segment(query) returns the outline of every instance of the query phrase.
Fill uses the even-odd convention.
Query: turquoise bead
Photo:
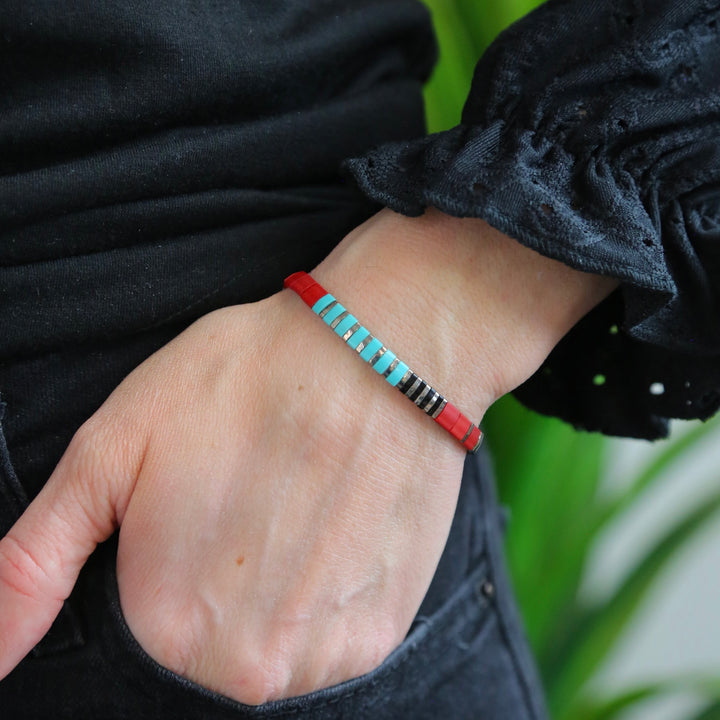
[[[334,329],[335,333],[339,336],[342,337],[346,331],[350,329],[358,321],[353,315],[349,315],[339,323]]]
[[[328,325],[341,314],[345,312],[345,308],[339,303],[333,307],[327,313],[322,319]]]
[[[394,353],[390,350],[386,350],[382,357],[377,361],[373,367],[378,373],[382,375],[396,357]]]
[[[359,344],[371,333],[365,327],[361,327],[348,339],[347,343],[352,349],[356,349]]]
[[[383,345],[381,341],[374,337],[369,344],[363,350],[360,354],[361,358],[366,361],[369,361],[372,357]]]
[[[335,300],[334,296],[328,293],[322,297],[313,305],[312,310],[314,313],[318,314],[326,307]]]
[[[405,374],[409,369],[409,368],[405,363],[401,361],[394,370],[386,379],[393,387],[397,385]]]

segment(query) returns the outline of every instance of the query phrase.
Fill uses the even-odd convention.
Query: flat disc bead
[[[348,329],[358,322],[356,318],[352,315],[349,315],[341,321],[334,329],[336,334],[342,337]]]
[[[324,315],[323,320],[328,326],[340,315],[345,312],[345,308],[339,303],[333,307]]]
[[[395,358],[395,354],[391,350],[386,350],[382,357],[372,366],[379,374],[383,374],[390,365]]]
[[[335,297],[328,293],[324,295],[313,304],[311,309],[314,313],[318,314],[327,307],[330,303],[335,301]]]
[[[369,361],[372,357],[382,346],[382,342],[376,338],[372,338],[374,339],[364,348],[360,354],[360,357],[364,360]]]
[[[393,371],[386,379],[388,383],[394,387],[401,381],[404,375],[408,372],[409,368],[405,363],[401,361]]]
[[[363,327],[361,327],[348,339],[347,343],[352,349],[356,349],[359,344],[366,338],[370,335],[370,331]]]

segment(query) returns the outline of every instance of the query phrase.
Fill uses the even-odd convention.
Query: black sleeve
[[[459,127],[413,141],[386,145],[347,164],[364,193],[403,214],[418,215],[429,205],[456,216],[480,217],[529,247],[581,270],[620,278],[621,288],[572,329],[536,374],[515,393],[526,405],[590,430],[653,439],[667,434],[669,418],[707,418],[720,407],[720,0],[551,0],[500,35],[478,63]]]

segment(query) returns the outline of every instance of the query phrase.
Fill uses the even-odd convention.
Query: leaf
[[[470,31],[474,44],[474,48],[478,57],[494,39],[498,33],[542,3],[542,0],[493,0],[484,2],[476,0],[456,0],[458,9]]]
[[[594,703],[586,701],[571,709],[566,716],[567,720],[611,720],[615,718],[623,711],[633,706],[668,693],[666,683],[660,682],[628,690],[612,698]]]
[[[477,58],[471,39],[453,0],[424,0],[431,12],[439,46],[440,60],[430,80],[424,88],[424,93],[428,128],[430,132],[438,132],[459,124],[462,107],[469,92],[473,71]]]
[[[654,457],[648,465],[634,480],[631,486],[619,496],[609,501],[605,507],[598,513],[596,524],[597,530],[607,525],[613,520],[628,509],[655,481],[665,473],[674,462],[684,457],[688,451],[692,449],[720,426],[720,414],[703,423],[699,421],[692,429],[665,445],[664,449]]]
[[[431,79],[427,84],[424,91],[428,128],[430,132],[437,132],[453,127],[460,122],[461,110],[470,89],[474,68],[485,49],[502,29],[540,4],[540,0],[432,0],[423,0],[431,12],[440,50],[440,60]]]
[[[700,713],[690,720],[720,720],[720,701],[715,701]]]
[[[507,556],[531,644],[541,659],[547,652],[547,646],[553,644],[557,626],[564,623],[568,608],[576,597],[589,547],[593,543],[591,513],[602,471],[602,462],[606,441],[602,436],[576,432],[567,424],[531,413],[514,401],[504,401],[500,407],[494,407],[484,423],[490,449],[497,461],[498,483],[502,500],[513,509],[507,536]]]
[[[583,699],[575,703],[566,716],[566,720],[613,720],[626,710],[650,700],[657,699],[670,694],[683,693],[692,693],[714,699],[720,699],[720,678],[701,678],[690,676],[686,677],[669,678],[627,689],[613,697],[601,699]]]
[[[603,604],[584,610],[578,609],[576,616],[568,619],[565,633],[559,638],[553,658],[548,658],[548,696],[551,708],[557,710],[567,705],[567,699],[573,696],[585,684],[608,654],[629,624],[640,604],[645,598],[651,585],[673,556],[703,525],[720,507],[720,491],[692,511],[663,537],[636,566],[616,593]],[[563,714],[554,712],[553,717],[564,718]]]
[[[568,426],[532,414],[514,401],[504,401],[492,409],[484,424],[490,448],[498,462],[498,477],[501,496],[512,507],[512,519],[508,534],[508,557],[528,635],[539,661],[542,674],[551,682],[564,651],[577,641],[575,627],[567,622],[576,613],[575,600],[588,555],[603,526],[596,518],[606,512],[607,506],[599,506],[595,498],[602,467],[599,457],[606,446],[605,439],[572,431]],[[714,429],[714,421],[692,429],[667,446],[659,458],[654,460],[632,485],[627,502],[612,500],[619,513],[624,511],[666,470],[667,466],[691,450]],[[541,456],[537,447],[548,444],[555,447],[556,464]],[[550,513],[538,498],[537,491],[555,499],[554,511]],[[561,483],[546,482],[537,469],[546,463],[551,477],[560,478]],[[551,432],[553,422],[559,426],[556,433]]]

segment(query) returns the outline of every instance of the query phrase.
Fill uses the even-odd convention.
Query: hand
[[[223,309],[204,317],[133,372],[77,434],[43,491],[0,544],[0,678],[45,634],[93,547],[120,526],[117,574],[122,607],[130,628],[147,653],[169,669],[240,701],[251,704],[307,692],[365,673],[379,664],[403,638],[428,587],[444,545],[455,509],[464,456],[459,445],[361,362],[288,290],[259,303]],[[529,376],[566,330],[610,290],[613,284],[573,271],[517,245],[479,221],[460,221],[435,213],[411,221],[386,211],[349,235],[314,274],[399,354],[476,421],[490,403]]]
[[[287,291],[257,304],[225,309],[206,316],[134,371],[76,436],[44,490],[0,545],[0,629],[3,673],[43,636],[93,546],[121,525],[117,570],[121,602],[129,626],[144,649],[162,665],[235,699],[252,704],[311,691],[368,672],[402,641],[429,585],[453,518],[464,454],[426,418],[396,412],[397,397],[317,320],[294,294]]]

